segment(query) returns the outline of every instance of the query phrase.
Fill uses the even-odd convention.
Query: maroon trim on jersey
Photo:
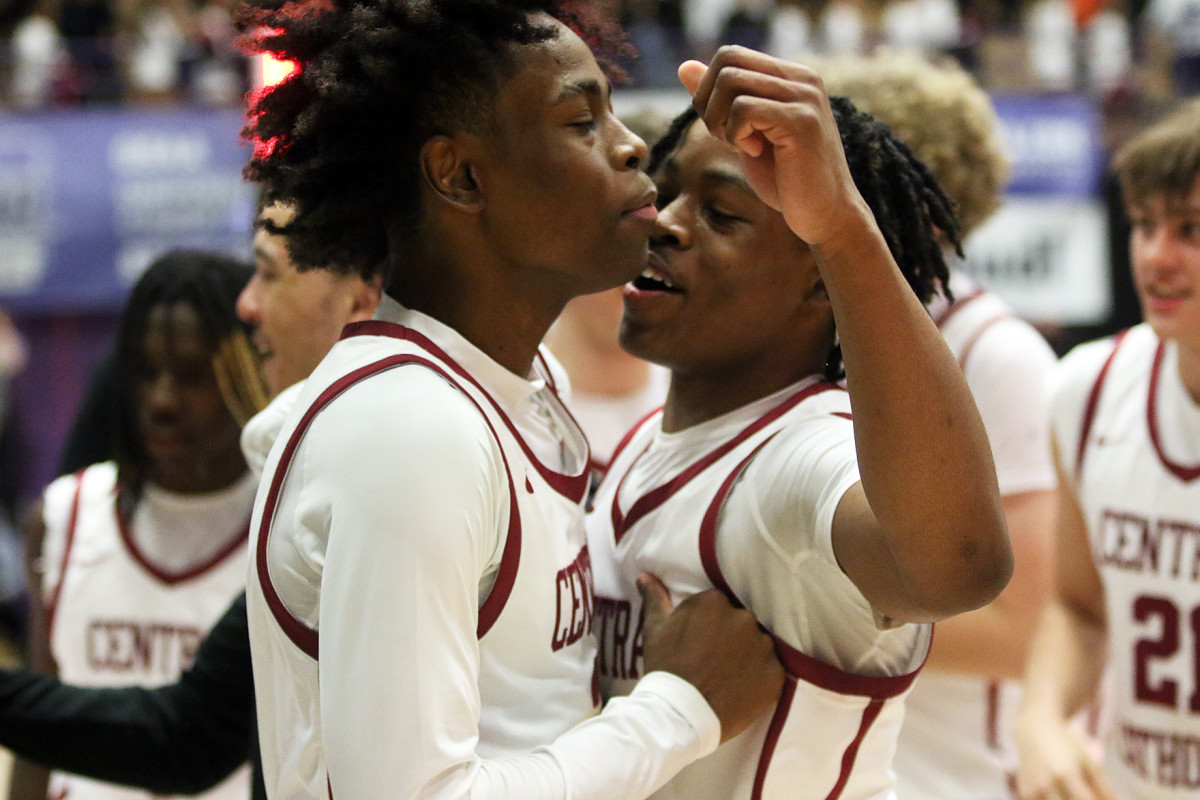
[[[634,502],[627,513],[622,513],[619,506],[619,499],[622,485],[632,470],[633,464],[626,470],[614,492],[611,512],[614,540],[619,543],[626,531],[642,518],[656,509],[698,475],[746,440],[785,414],[805,399],[828,390],[846,390],[836,384],[822,382],[808,386],[785,399],[734,436],[695,462],[671,480],[646,493]]]
[[[759,757],[751,800],[760,800],[771,761],[788,716],[799,680],[839,694],[854,695],[870,698],[864,710],[858,731],[843,753],[839,776],[825,800],[839,799],[847,783],[863,740],[882,710],[885,701],[906,691],[912,684],[921,668],[900,676],[863,676],[845,672],[805,654],[768,630],[787,676],[784,689],[775,710]],[[729,586],[720,567],[715,545],[719,512],[730,490],[747,465],[776,434],[772,434],[741,460],[724,480],[707,508],[701,523],[698,544],[703,567],[710,581],[727,596],[732,604],[738,607],[745,607]]]
[[[166,585],[171,586],[190,580],[204,574],[231,556],[246,543],[249,533],[249,522],[211,557],[197,565],[178,572],[171,572],[154,563],[140,550],[133,537],[128,520],[119,503],[119,491],[114,501],[114,513],[117,523],[120,540],[134,560],[156,580]]]
[[[467,381],[483,394],[501,418],[519,444],[526,456],[546,482],[558,493],[576,503],[582,502],[586,495],[590,478],[590,453],[584,455],[582,470],[577,474],[560,473],[543,464],[530,447],[511,420],[491,394],[485,390],[475,377],[426,336],[412,329],[399,324],[380,320],[369,320],[349,323],[345,326],[341,335],[342,339],[358,336],[383,336],[412,342],[441,360],[460,377]],[[577,429],[582,430],[560,400],[559,407],[566,414]],[[558,396],[553,386],[552,378],[547,379],[556,400]]]
[[[557,396],[559,395],[559,389],[554,379],[553,374],[545,357],[540,348],[535,355],[535,360],[541,364],[547,385],[553,393]]]
[[[658,406],[647,413],[632,426],[623,436],[619,441],[610,457],[607,465],[605,465],[605,472],[614,463],[627,447],[639,430],[653,417],[662,411],[662,406]]]
[[[1164,451],[1158,429],[1156,406],[1161,369],[1166,347],[1165,342],[1160,342],[1155,353],[1151,370],[1149,390],[1147,397],[1147,422],[1151,441],[1155,451],[1163,465],[1181,481],[1190,482],[1200,476],[1200,465],[1188,466],[1173,461]]]
[[[1000,726],[999,722],[1000,710],[1000,691],[1001,687],[999,681],[991,680],[986,684],[986,705],[985,740],[988,747],[994,751],[1000,748]]]
[[[63,551],[60,561],[58,580],[44,611],[45,628],[48,642],[52,636],[53,624],[66,576],[67,568],[76,530],[82,490],[82,482],[85,469],[81,469],[75,474],[76,486],[69,515]]]
[[[788,675],[835,693],[885,699],[899,695],[910,687],[920,671],[920,667],[909,673],[895,676],[865,676],[846,672],[809,656],[771,633],[775,646],[775,650]],[[772,438],[773,433],[741,461],[724,480],[709,505],[701,522],[698,545],[702,565],[709,580],[728,597],[731,603],[740,608],[745,606],[729,586],[720,567],[716,549],[717,521],[721,508],[733,485],[747,465]]]
[[[443,377],[475,405],[499,446],[499,437],[477,401],[461,388],[445,370],[433,362],[416,355],[397,355],[385,358],[357,369],[341,377],[322,392],[304,414],[286,443],[274,472],[265,498],[255,557],[256,572],[268,607],[277,623],[293,644],[313,659],[317,659],[319,650],[319,632],[309,627],[289,612],[272,583],[267,563],[267,544],[284,482],[299,444],[316,415],[344,391],[372,375],[407,364],[423,366]],[[510,508],[508,532],[497,578],[479,613],[476,637],[483,638],[498,617],[512,591],[519,562],[521,539],[521,528],[517,497],[506,457],[500,448],[510,492]]]
[[[985,290],[981,287],[976,287],[964,297],[958,298],[944,309],[941,314],[933,319],[936,326],[940,329],[954,316],[970,303],[985,294]]]
[[[1013,318],[1011,314],[1005,313],[999,313],[987,319],[979,325],[965,343],[957,360],[959,365],[960,369],[965,371],[967,362],[974,347],[982,337],[991,327],[1000,322]]]
[[[1112,351],[1104,362],[1089,394],[1084,413],[1078,444],[1075,463],[1075,474],[1078,478],[1081,472],[1086,452],[1088,439],[1094,422],[1102,387],[1115,356],[1129,329],[1127,329],[1115,334]]]
[[[867,733],[881,712],[884,704],[884,699],[876,698],[871,700],[863,711],[859,729],[854,739],[844,752],[839,777],[833,788],[827,796],[825,800],[835,800],[840,797],[850,777],[858,752]]]
[[[785,682],[778,702],[765,737],[755,775],[752,791],[751,800],[761,800],[767,775],[774,752],[780,738],[793,702],[797,684],[796,680],[790,676],[785,676]]]

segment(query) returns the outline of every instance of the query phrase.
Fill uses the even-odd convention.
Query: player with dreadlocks
[[[657,605],[647,617],[647,676],[629,698],[595,715],[591,572],[581,518],[589,458],[586,443],[556,394],[562,371],[539,352],[539,342],[569,298],[629,281],[645,267],[655,214],[653,182],[640,170],[647,148],[611,112],[611,84],[567,13],[550,0],[345,0],[249,10],[243,21],[265,31],[260,45],[302,65],[298,73],[257,100],[248,131],[258,144],[247,173],[295,212],[285,231],[299,269],[327,266],[368,279],[387,274],[375,320],[350,326],[302,387],[266,463],[252,527],[257,541],[246,595],[267,794],[276,798],[605,798],[645,796],[680,768],[736,734],[775,703],[783,676],[767,636],[718,592],[703,593],[673,610]]]
[[[960,371],[922,304],[948,276],[936,232],[958,239],[950,204],[928,171],[888,129],[841,98],[828,98],[815,71],[735,46],[720,50],[709,67],[689,61],[679,71],[695,100],[651,153],[649,169],[659,188],[659,213],[649,269],[626,288],[621,340],[627,351],[672,369],[666,406],[631,432],[597,492],[587,531],[596,584],[600,679],[608,694],[622,695],[642,671],[636,627],[644,598],[663,592],[675,598],[715,586],[750,609],[773,636],[789,677],[775,712],[678,775],[654,797],[735,800],[754,798],[894,798],[891,764],[907,691],[929,648],[932,621],[985,604],[1005,586],[1012,563],[986,437]]]
[[[240,424],[262,408],[266,393],[246,327],[237,319],[235,304],[251,273],[249,265],[215,254],[176,250],[158,258],[135,284],[123,314],[114,357],[117,379],[115,461],[97,464],[51,483],[27,524],[34,623],[31,627],[31,665],[78,686],[109,687],[170,683],[189,665],[200,640],[244,586],[247,530],[257,479],[247,469],[239,445]],[[86,800],[147,797],[146,792],[59,774],[52,788]],[[14,773],[13,798],[46,798],[46,773],[22,761]],[[247,770],[204,796],[243,799],[248,793]]]

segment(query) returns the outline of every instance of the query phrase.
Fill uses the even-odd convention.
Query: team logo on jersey
[[[594,584],[589,552],[585,545],[572,563],[558,572],[556,578],[557,608],[551,649],[556,652],[577,642],[592,629]]]

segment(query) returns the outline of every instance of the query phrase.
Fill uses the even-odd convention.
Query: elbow
[[[1014,557],[1007,535],[1007,530],[1001,524],[1001,534],[995,546],[989,548],[985,556],[972,559],[965,559],[964,573],[969,576],[962,591],[962,607],[956,613],[973,610],[991,603],[1005,589],[1012,577],[1014,568]]]
[[[975,534],[962,541],[948,564],[940,571],[940,575],[924,582],[929,589],[918,604],[924,608],[929,620],[934,621],[978,609],[992,602],[1007,586],[1013,574],[1014,558],[1003,516],[999,515],[985,530],[975,529]]]

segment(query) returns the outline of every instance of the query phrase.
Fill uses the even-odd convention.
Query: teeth
[[[674,288],[672,283],[663,276],[657,273],[652,268],[646,267],[641,274],[641,277],[663,284],[669,288]]]

